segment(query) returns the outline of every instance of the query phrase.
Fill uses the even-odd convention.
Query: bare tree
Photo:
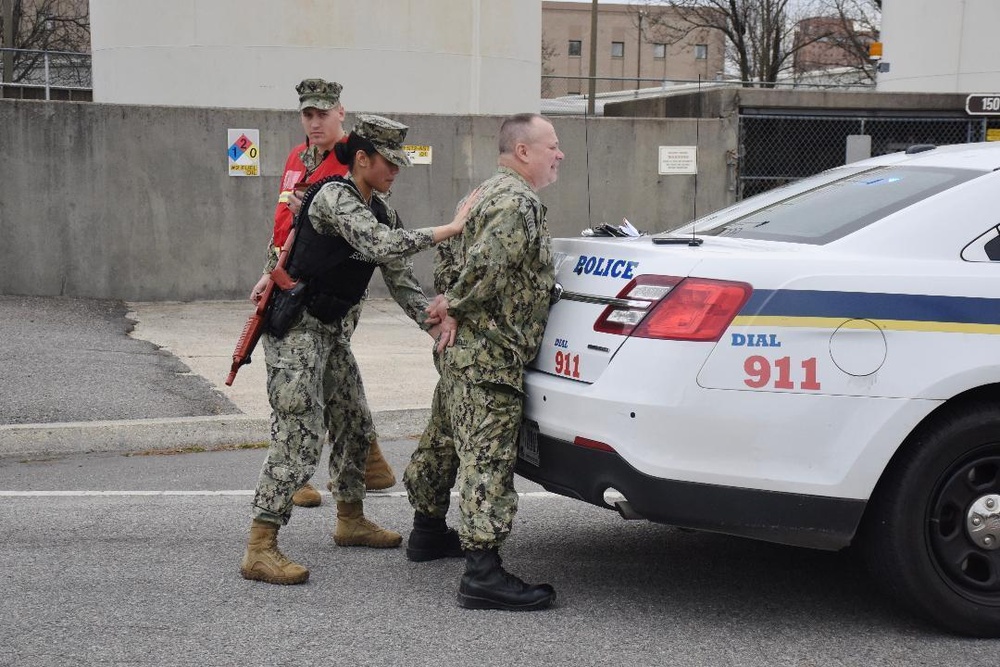
[[[547,98],[552,96],[554,88],[551,76],[556,71],[552,63],[552,59],[558,55],[558,49],[548,41],[543,34],[541,42],[541,72],[542,76],[541,87],[541,97]]]
[[[797,44],[794,38],[796,18],[808,10],[806,4],[789,0],[639,0],[631,4],[642,10],[650,39],[664,43],[676,44],[697,31],[719,31],[726,41],[727,61],[735,70],[745,86],[759,85],[768,86],[774,83],[782,72],[791,69],[794,52],[822,36]],[[661,11],[667,7],[672,11]]]
[[[39,82],[44,76],[45,52],[88,53],[90,49],[89,3],[81,0],[0,0],[3,9],[0,13],[1,34],[7,37],[3,44],[4,49],[15,49],[4,51],[4,82]],[[90,80],[90,59],[61,56],[50,60],[50,75],[64,79],[67,85],[83,85]]]
[[[874,83],[876,76],[876,62],[869,58],[869,44],[879,40],[882,0],[820,0],[819,7],[823,17],[829,17],[830,27],[824,39],[824,47],[829,51],[839,56],[839,65],[854,70],[857,80]]]

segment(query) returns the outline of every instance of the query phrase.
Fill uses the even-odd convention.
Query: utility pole
[[[3,62],[3,75],[2,84],[8,84],[12,83],[13,76],[14,38],[13,13],[15,0],[0,0],[3,5],[3,41],[2,45],[4,49],[2,58]]]
[[[598,15],[598,0],[592,0],[590,40],[590,52],[589,77],[587,114],[593,116],[595,112],[596,78],[597,54],[597,37]]]
[[[645,11],[639,8],[638,13],[638,24],[637,47],[637,64],[636,89],[641,88],[641,76],[642,28]]]

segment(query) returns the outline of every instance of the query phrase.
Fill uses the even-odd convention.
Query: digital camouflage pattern
[[[399,167],[408,167],[412,164],[408,156],[403,149],[403,144],[408,130],[407,126],[393,120],[373,114],[359,114],[352,132],[357,135],[370,141],[377,151],[388,160]]]
[[[433,228],[410,230],[404,228],[398,214],[388,203],[388,196],[377,192],[372,193],[387,207],[389,226],[380,223],[355,189],[343,182],[330,182],[317,193],[309,209],[309,219],[319,233],[341,236],[362,256],[369,261],[378,263],[390,294],[412,320],[425,329],[427,300],[413,272],[413,266],[410,256],[433,245]]]
[[[427,329],[426,322],[428,301],[413,271],[413,263],[409,255],[389,260],[379,266],[385,283],[391,296],[407,315],[423,329]],[[403,229],[402,223],[395,213],[392,217],[394,228]],[[374,196],[381,196],[377,192]]]
[[[457,341],[437,362],[441,377],[435,392],[430,421],[403,477],[413,509],[438,518],[446,515],[450,488],[458,478],[461,522],[458,530],[464,549],[498,548],[510,531],[518,503],[512,480],[523,407],[523,367],[537,354],[548,313],[554,271],[544,207],[530,186],[514,171],[501,167],[495,176],[485,182],[462,235],[438,246],[435,287],[449,298],[450,311],[459,321]]]
[[[404,472],[403,481],[411,506],[417,511],[436,518],[445,518],[450,504],[450,493],[456,479],[458,460],[449,422],[444,411],[443,380],[439,377],[433,393],[429,420],[407,467]],[[455,281],[457,273],[454,257],[459,237],[451,237],[435,246],[434,287],[436,293],[443,294]],[[442,356],[434,347],[432,352],[435,366],[440,376],[442,370]]]
[[[451,367],[462,370],[470,381],[502,384],[522,392],[524,366],[536,356],[548,316],[550,296],[555,280],[550,237],[545,219],[546,210],[536,194],[522,177],[512,170],[501,167],[494,176],[482,183],[479,200],[471,210],[465,230],[454,248],[455,280],[445,293],[449,306],[449,311],[459,322],[455,345],[446,351],[445,361]]]
[[[379,263],[414,254],[433,245],[433,232],[431,227],[412,230],[403,229],[395,211],[388,206],[390,224],[388,227],[380,223],[357,191],[347,183],[334,181],[323,186],[313,199],[307,216],[318,233],[342,237],[359,253],[372,262]],[[373,192],[373,197],[380,197],[379,193]]]
[[[283,524],[290,518],[292,494],[315,473],[326,432],[330,435],[329,487],[336,501],[355,502],[365,498],[364,469],[370,443],[377,438],[357,364],[350,347],[350,340],[357,325],[364,301],[352,307],[343,320],[324,325],[306,311],[281,340],[266,334],[262,337],[268,374],[267,389],[272,411],[271,444],[258,481],[252,518]],[[332,182],[316,196],[317,200],[332,186],[338,186],[338,192],[329,194],[326,205],[317,210],[314,203],[309,216],[320,233],[341,233],[358,251],[378,262],[390,294],[410,317],[422,325],[427,304],[407,256],[430,244],[432,234],[404,230],[397,214],[388,206],[391,229],[378,222],[353,188]],[[361,206],[350,204],[351,195]]]
[[[303,151],[299,153],[299,158],[306,170],[306,176],[315,171],[322,163],[329,153],[328,151],[323,151],[319,146],[313,145],[309,145]]]
[[[328,82],[322,79],[307,79],[300,82],[295,88],[299,96],[299,110],[312,107],[321,110],[336,108],[340,103],[340,95],[342,91],[342,85],[336,82]]]
[[[253,505],[253,518],[280,524],[286,524],[292,511],[291,497],[314,473],[320,457],[326,432],[330,432],[331,450],[329,466],[332,493],[337,500],[350,502],[364,499],[364,466],[370,444],[376,434],[357,365],[350,348],[350,338],[361,311],[361,304],[356,304],[343,320],[323,324],[306,311],[284,337],[278,339],[268,334],[262,336],[267,370],[267,391],[272,410],[270,447],[259,477]]]
[[[499,385],[469,382],[461,370],[445,365],[443,369],[443,386],[444,407],[451,426],[458,462],[458,481],[460,522],[457,530],[464,550],[499,548],[510,533],[518,504],[518,499],[513,480],[523,405],[522,395]]]
[[[450,492],[456,481],[458,458],[449,420],[446,413],[445,380],[440,376],[433,393],[429,420],[403,474],[403,484],[407,491],[409,501],[414,510],[436,518],[445,518],[450,504]],[[433,351],[435,367],[442,374],[441,354]]]
[[[459,246],[460,236],[454,236],[439,243],[435,248],[435,258],[433,276],[434,289],[437,294],[445,294],[450,287],[454,284],[458,276],[458,269],[455,258],[456,253],[460,250]],[[465,200],[459,203],[459,208]]]

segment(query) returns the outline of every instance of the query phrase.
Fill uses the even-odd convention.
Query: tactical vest
[[[340,236],[325,235],[316,231],[308,216],[309,206],[322,187],[331,182],[343,183],[350,187],[363,199],[355,183],[337,175],[320,180],[308,189],[304,197],[296,225],[296,238],[288,258],[286,270],[293,278],[304,281],[306,285],[306,310],[322,322],[329,323],[341,318],[363,298],[377,264],[371,261]],[[379,223],[390,227],[389,213],[384,203],[373,195],[370,208]]]

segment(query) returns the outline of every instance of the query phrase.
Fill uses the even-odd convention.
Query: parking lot
[[[35,453],[0,456],[0,513],[4,603],[0,609],[0,665],[284,665],[347,661],[357,665],[554,665],[995,665],[996,642],[952,637],[901,613],[884,601],[852,554],[812,551],[622,519],[617,514],[548,493],[519,477],[521,500],[514,531],[502,554],[511,570],[531,581],[549,581],[559,591],[555,608],[526,614],[460,610],[454,601],[461,561],[410,563],[401,550],[340,549],[332,543],[333,505],[298,510],[280,536],[283,550],[312,569],[305,586],[282,587],[244,581],[237,570],[249,527],[249,505],[264,451],[217,445],[170,447],[172,435],[156,438],[154,428],[208,419],[225,426],[234,409],[215,395],[243,316],[236,305],[228,316],[199,319],[191,311],[220,308],[217,304],[166,304],[162,310],[179,323],[177,331],[153,334],[153,311],[139,307],[135,334],[125,337],[124,308],[108,310],[104,303],[61,300],[29,315],[3,317],[5,340],[17,340],[22,358],[55,354],[67,376],[65,391],[46,391],[53,381],[34,364],[4,396],[31,394],[31,405],[51,423],[14,423],[10,405],[0,432],[0,445],[35,437]],[[421,430],[420,410],[389,411],[394,404],[412,409],[428,397],[435,378],[420,337],[395,307],[376,302],[365,310],[358,355],[384,437],[383,451],[400,474]],[[400,484],[386,492],[369,495],[365,510],[382,524],[407,534],[412,514]],[[259,429],[262,410],[252,396],[233,394],[231,399]],[[262,368],[253,364],[231,389],[252,394]],[[117,451],[87,451],[102,430],[122,440]],[[123,410],[119,421],[92,421],[111,404]],[[397,377],[365,369],[405,368],[408,381],[400,390]],[[142,375],[145,393],[120,392],[115,377],[130,387]],[[91,421],[55,423],[70,408]],[[8,377],[16,354],[2,357]],[[76,433],[78,439],[53,437],[56,432]],[[180,392],[177,403],[159,399]]]
[[[521,509],[504,555],[512,570],[530,579],[554,583],[559,597],[553,610],[535,613],[473,612],[454,604],[460,561],[410,563],[399,548],[385,551],[334,547],[331,537],[333,506],[297,510],[281,535],[284,551],[311,567],[311,580],[304,586],[280,587],[244,581],[237,566],[246,538],[251,491],[263,453],[253,450],[167,455],[89,454],[34,461],[0,460],[0,492],[5,538],[0,545],[5,597],[0,616],[0,664],[173,665],[315,664],[346,661],[358,665],[420,664],[593,665],[995,665],[995,642],[951,637],[899,613],[883,601],[849,553],[818,552],[623,520],[616,514],[548,494],[520,479]],[[370,495],[367,511],[385,525],[406,532],[412,513],[399,485],[387,493]],[[400,470],[416,441],[402,438],[382,445],[393,466]]]

